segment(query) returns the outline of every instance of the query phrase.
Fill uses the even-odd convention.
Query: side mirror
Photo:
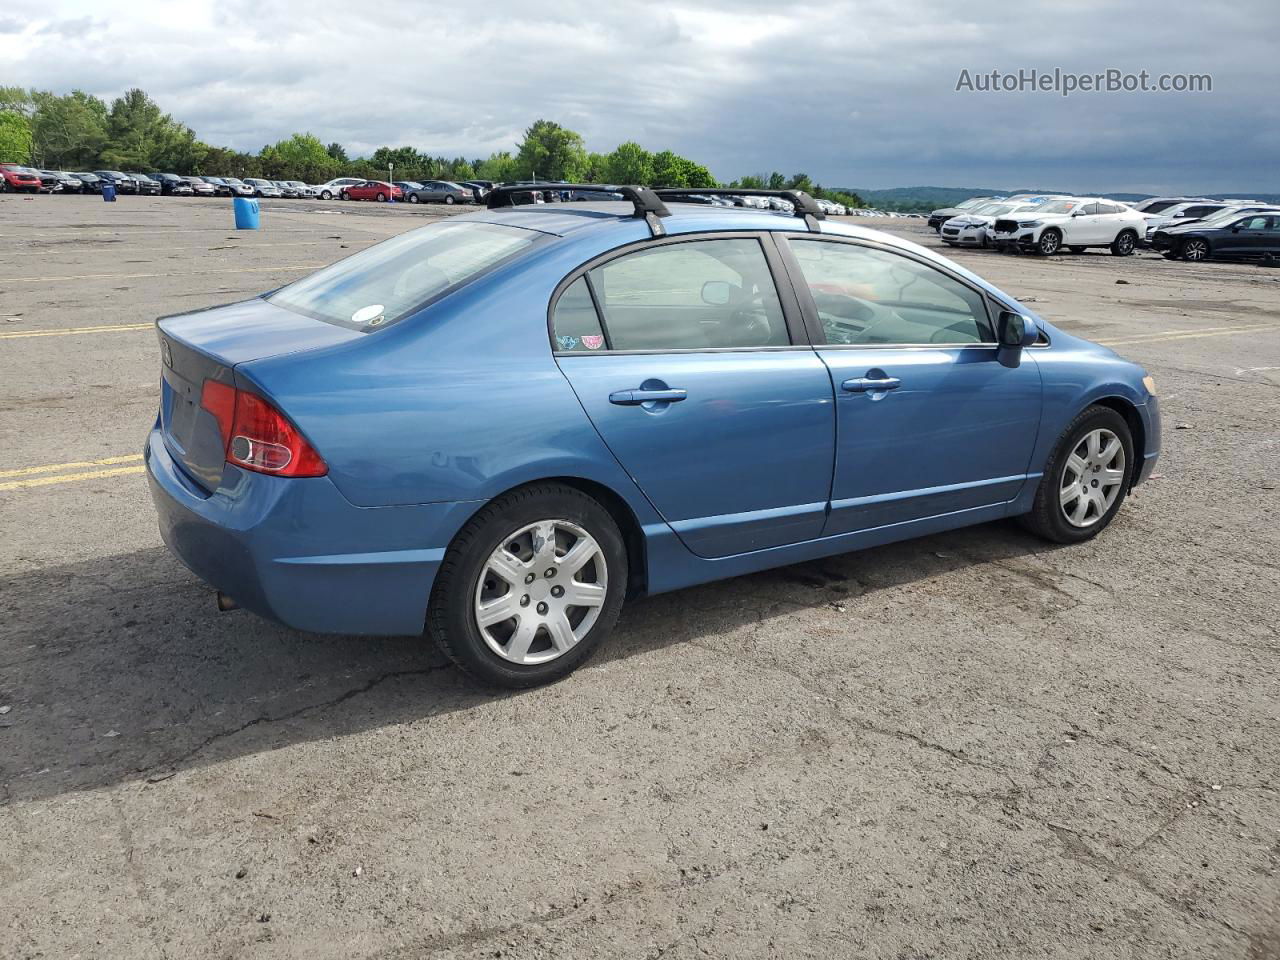
[[[705,281],[700,292],[703,303],[712,306],[726,306],[731,302],[732,286],[728,281]]]
[[[998,315],[996,329],[998,346],[996,359],[1002,364],[1009,367],[1016,367],[1020,365],[1022,350],[1033,345],[1039,339],[1039,330],[1035,321],[1030,317],[1010,311],[1003,311]]]
[[[1076,210],[1072,213],[1072,217],[1079,217],[1084,215],[1084,211],[1082,208]]]

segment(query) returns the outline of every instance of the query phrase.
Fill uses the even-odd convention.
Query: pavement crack
[[[147,774],[156,769],[169,768],[167,773],[148,777],[147,782],[153,784],[168,780],[177,774],[181,766],[187,763],[217,742],[233,737],[253,727],[287,721],[311,712],[337,706],[351,699],[369,692],[387,681],[430,674],[449,668],[450,664],[442,664],[431,667],[387,672],[377,676],[360,686],[346,691],[332,699],[303,706],[283,714],[259,716],[233,728],[212,734],[184,753],[174,758],[135,770],[139,774]]]

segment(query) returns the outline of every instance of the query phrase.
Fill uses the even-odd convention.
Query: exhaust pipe
[[[239,605],[234,599],[220,591],[216,591],[216,601],[217,609],[221,612],[227,612],[239,609]]]

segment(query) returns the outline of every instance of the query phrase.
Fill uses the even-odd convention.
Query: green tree
[[[32,118],[33,157],[40,166],[64,169],[91,169],[97,165],[99,156],[107,142],[107,106],[102,100],[79,90],[74,90],[70,94],[59,96],[49,92],[32,91],[32,98],[35,108]]]
[[[0,111],[8,111],[17,113],[24,116],[28,116],[34,111],[34,104],[29,92],[25,88],[13,86],[0,86]]]
[[[14,110],[0,110],[0,162],[7,162],[24,164],[29,163],[32,145],[32,139],[30,121],[26,116]]]
[[[788,182],[786,188],[800,190],[813,195],[815,188],[809,176],[804,173],[796,173]]]
[[[477,165],[477,177],[481,179],[503,182],[516,179],[516,161],[510,152],[506,151],[494,152],[491,156]]]
[[[339,142],[331,142],[325,149],[327,154],[335,161],[339,164],[345,164],[349,162],[348,156],[344,147]]]
[[[619,145],[612,153],[605,156],[606,177],[609,182],[615,184],[633,184],[646,185],[654,182],[654,166],[650,154],[636,142],[629,141]]]
[[[259,161],[268,178],[279,179],[299,179],[309,183],[321,183],[333,177],[339,166],[321,141],[310,133],[294,133],[292,136],[271,146],[264,147],[259,156]]]
[[[538,179],[554,181],[573,181],[581,179],[586,167],[587,156],[581,135],[550,121],[538,119],[525,132],[524,140],[518,146],[514,173],[517,179]]]
[[[786,189],[786,178],[780,173],[775,171],[771,173],[767,185],[767,189],[774,190]]]
[[[146,171],[157,170],[191,173],[198,169],[209,150],[208,146],[197,140],[192,130],[161,111],[158,105],[141,89],[134,88],[113,102],[107,118],[107,144],[102,151],[101,162],[109,168]]]

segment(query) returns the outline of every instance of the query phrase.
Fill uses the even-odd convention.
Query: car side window
[[[1238,225],[1241,229],[1248,230],[1263,230],[1267,228],[1268,217],[1263,216],[1255,216],[1241,221]]]
[[[863,346],[890,345],[959,345],[995,343],[984,295],[937,269],[900,254],[852,244],[792,237],[789,241],[812,294],[828,344]]]
[[[589,271],[588,277],[602,311],[610,350],[692,350],[784,346],[790,343],[784,316],[764,252],[758,240],[726,238],[672,243],[621,256]]]
[[[574,281],[560,296],[553,315],[553,349],[560,352],[586,352],[598,350],[607,346],[585,275]]]
[[[1096,203],[1090,203],[1082,206],[1077,212],[1083,215],[1095,215],[1101,212],[1100,209],[1100,205]]]
[[[1114,205],[1100,203],[1097,205],[1099,214],[1118,214],[1122,212],[1120,207]]]

